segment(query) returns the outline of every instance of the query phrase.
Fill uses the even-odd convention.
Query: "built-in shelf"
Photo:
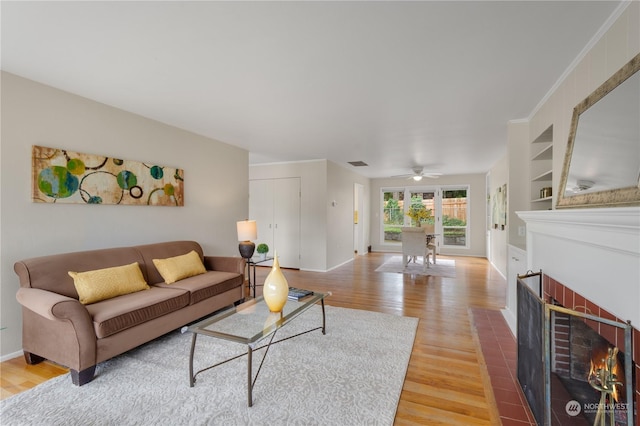
[[[541,160],[552,160],[553,156],[553,144],[551,143],[545,143],[545,145],[543,149],[539,152],[533,156],[532,161]]]
[[[534,199],[530,201],[533,203],[537,203],[541,202],[550,201],[552,200],[552,196],[549,196],[549,197]]]
[[[532,182],[547,181],[551,181],[552,179],[552,170],[548,170],[537,176],[532,178],[531,180]]]
[[[530,196],[531,210],[548,210],[552,208],[552,196],[546,194],[551,192],[553,184],[553,126],[549,126],[546,130],[541,133],[538,137],[534,139],[530,145]]]

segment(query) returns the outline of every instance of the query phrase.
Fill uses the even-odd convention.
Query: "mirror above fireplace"
[[[588,97],[574,108],[566,154],[558,193],[557,208],[591,207],[640,205],[640,71],[640,54],[638,54]]]

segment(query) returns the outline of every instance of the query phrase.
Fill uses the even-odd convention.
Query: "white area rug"
[[[51,380],[30,390],[0,402],[0,417],[4,425],[266,425],[304,424],[325,425],[391,425],[394,419],[419,319],[327,306],[327,335],[318,330],[274,345],[270,349],[253,391],[254,403],[250,409],[247,405],[247,383],[246,356],[199,374],[193,389],[188,384],[188,363],[191,334],[174,332],[148,344],[99,365],[96,379],[81,387],[73,386],[68,374]],[[199,369],[245,351],[245,346],[199,336],[197,342],[194,370]],[[276,339],[321,325],[321,307],[315,306],[279,331]],[[265,350],[254,352],[254,375]]]
[[[428,268],[423,269],[422,261],[422,257],[418,257],[416,262],[410,262],[406,267],[403,263],[402,256],[393,256],[379,267],[376,270],[376,272],[389,272],[419,275],[428,275],[454,278],[456,275],[455,260],[449,259],[443,259],[437,258],[436,264],[430,264]]]

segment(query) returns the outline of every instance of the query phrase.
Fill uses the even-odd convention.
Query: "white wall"
[[[436,180],[425,179],[418,183],[403,178],[397,179],[371,179],[370,197],[371,225],[370,239],[373,251],[393,251],[393,247],[383,244],[381,240],[381,215],[382,211],[381,188],[408,187],[433,188],[437,186],[462,185],[470,185],[470,191],[468,201],[471,209],[470,214],[470,249],[460,248],[441,248],[441,254],[449,255],[472,256],[486,257],[486,182],[484,174],[470,174],[468,175],[459,175],[443,176]],[[402,250],[398,244],[397,251]]]
[[[327,160],[312,161],[253,165],[249,169],[249,179],[262,179],[299,177],[301,181],[301,233],[300,252],[301,250],[300,269],[326,271],[326,241],[327,223],[325,202],[326,198]]]
[[[366,202],[368,204],[369,179],[361,176],[327,160],[315,160],[317,161],[294,162],[271,164],[260,164],[249,166],[249,179],[261,179],[295,177],[301,177],[301,254],[300,269],[312,271],[326,271],[353,259],[353,187],[356,182],[364,185]],[[332,206],[332,201],[336,201],[336,206]],[[368,211],[363,216],[368,217]]]
[[[522,267],[519,272],[539,269],[578,292],[594,299],[611,312],[623,318],[637,318],[640,295],[638,288],[639,259],[638,246],[631,250],[609,250],[605,253],[598,252],[607,240],[599,237],[591,230],[582,231],[590,241],[577,243],[571,238],[559,235],[560,229],[567,233],[578,228],[574,219],[560,221],[559,217],[573,217],[570,212],[556,210],[526,213],[521,216],[533,216],[537,221],[535,230],[527,223],[527,265]],[[513,140],[527,144],[553,124],[553,181],[554,207],[564,160],[573,108],[590,94],[631,59],[640,52],[640,2],[634,1],[602,29],[587,48],[585,53],[556,85],[547,97],[532,114],[528,127],[527,139],[523,140],[519,129]],[[624,208],[612,209],[600,209],[597,228],[613,224],[619,214],[624,214]],[[507,297],[511,301],[506,310],[505,317],[515,318],[515,298]],[[520,165],[514,164],[514,169],[528,170],[529,156],[523,156]],[[516,282],[509,280],[507,293],[514,295]],[[596,294],[603,289],[611,287],[611,283],[615,283],[606,296],[602,297]],[[590,215],[589,209],[576,209],[575,215]],[[539,222],[551,221],[553,226],[542,227]],[[522,187],[522,191],[528,194],[528,188]],[[513,206],[512,210],[519,210],[519,206]],[[615,294],[617,299],[607,300]]]
[[[506,225],[504,230],[500,228],[496,229],[492,226],[489,231],[490,233],[490,245],[489,249],[491,252],[489,257],[494,267],[505,277],[507,276],[507,247],[509,231],[511,225],[509,215],[507,215]],[[489,176],[489,187],[491,199],[490,202],[490,213],[493,205],[495,195],[498,188],[502,188],[504,184],[507,184],[507,194],[510,187],[507,157],[505,156],[492,167]],[[507,212],[510,211],[508,195],[507,198]]]
[[[360,213],[360,225],[365,234],[365,248],[368,244],[370,213],[368,208],[369,204],[369,179],[355,173],[333,162],[328,162],[327,167],[328,172],[327,177],[327,269],[332,269],[353,259],[354,255],[354,184],[358,183],[364,186],[364,211]]]
[[[2,89],[1,172],[0,234],[1,238],[0,287],[1,326],[7,328],[1,332],[1,355],[5,356],[21,350],[21,311],[15,297],[19,285],[12,268],[15,261],[29,257],[98,248],[132,245],[179,239],[192,239],[200,242],[207,254],[238,256],[235,222],[246,217],[248,210],[248,151],[238,148],[46,86],[3,72],[1,76]],[[91,154],[100,154],[182,168],[185,173],[185,207],[54,204],[31,203],[31,148],[34,144],[68,149]]]
[[[548,98],[533,114],[529,126],[529,141],[533,140],[552,124],[553,126],[553,181],[554,207],[559,190],[558,188],[563,165],[573,111],[574,107],[588,96],[632,58],[640,52],[640,2],[634,0],[624,11],[621,15],[602,35],[566,75]]]
[[[531,196],[530,195],[529,150],[529,121],[521,120],[509,122],[507,129],[508,157],[507,155],[508,167],[508,216],[507,220],[508,232],[508,243],[522,249],[526,249],[526,232],[519,233],[519,228],[525,228],[525,223],[515,212],[529,209]]]

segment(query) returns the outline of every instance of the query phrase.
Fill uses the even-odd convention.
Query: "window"
[[[462,247],[468,247],[468,215],[467,188],[461,188],[459,189],[446,189],[442,191],[442,224],[443,246]]]
[[[382,216],[383,226],[383,237],[382,241],[385,243],[392,243],[401,241],[401,227],[404,226],[404,189],[400,189],[398,190],[383,190],[382,196],[383,204],[383,212]]]
[[[414,187],[408,188],[382,188],[382,234],[381,243],[386,244],[401,244],[401,226],[417,226],[406,214],[412,206],[417,207],[423,206],[431,212],[431,218],[424,223],[435,224],[435,232],[439,234],[438,243],[441,247],[464,248],[469,248],[468,201],[468,186],[458,186],[454,187],[436,187],[436,189],[422,189]]]

